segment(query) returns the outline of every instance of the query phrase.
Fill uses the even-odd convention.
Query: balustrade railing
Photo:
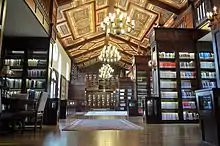
[[[207,21],[207,13],[212,7],[211,8],[211,4],[210,0],[201,0],[197,2],[195,6],[195,9],[196,13],[195,11],[196,17],[195,15],[196,22],[195,20],[196,24],[196,28],[197,27],[201,25],[205,22]]]
[[[51,0],[38,0],[39,3],[42,8],[46,14],[48,16],[49,16],[50,8],[50,6]]]

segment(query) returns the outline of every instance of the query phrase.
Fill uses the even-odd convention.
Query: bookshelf
[[[150,56],[146,56],[139,55],[135,56],[134,55],[132,68],[133,70],[134,88],[134,96],[138,103],[138,115],[142,116],[144,113],[144,101],[146,97],[150,97],[151,91],[151,81],[150,68],[148,65],[148,61],[150,60]]]
[[[118,110],[123,111],[127,111],[128,109],[128,100],[133,100],[134,98],[134,82],[128,77],[120,77],[119,80],[119,89],[115,91],[118,95]]]
[[[122,111],[126,111],[127,109],[127,100],[126,93],[126,89],[122,88],[120,88],[119,91],[119,99],[118,106],[118,110]]]
[[[12,50],[6,50],[5,52],[7,51],[7,55],[4,56],[3,60],[3,64],[10,67],[10,70],[14,73],[10,76],[7,76],[7,81],[9,84],[9,92],[8,90],[9,95],[21,93],[24,85],[23,78],[24,80],[24,65],[25,59],[24,61],[25,52],[20,50],[18,51]]]
[[[6,37],[4,41],[4,50],[2,53],[3,62],[2,62],[4,66],[9,66],[11,71],[14,73],[10,76],[8,76],[9,86],[9,94],[28,93],[31,98],[39,97],[40,92],[43,91],[47,91],[48,86],[47,82],[48,82],[49,75],[48,77],[49,49],[49,42],[50,42],[48,38],[13,38],[8,38]]]
[[[101,108],[112,109],[114,108],[114,104],[115,100],[113,94],[113,92],[111,91],[101,92],[103,91],[96,91],[92,90],[94,91],[87,91],[86,94],[86,102],[87,108],[92,109]]]
[[[198,80],[197,71],[198,70],[194,67],[197,66],[197,61],[195,55],[195,51],[193,47],[187,51],[183,52],[179,52],[180,78],[181,84],[180,88],[181,88],[180,96],[181,100],[181,104],[183,112],[181,115],[183,121],[189,121],[189,122],[198,120],[198,116],[196,104],[195,90],[200,87],[199,86],[197,82]]]
[[[41,91],[45,91],[47,87],[48,62],[47,58],[48,52],[47,50],[40,50],[35,49],[31,50],[27,50],[28,56],[27,61],[28,59],[27,68],[27,73],[26,86],[27,90],[29,93],[34,92],[36,97],[38,97],[41,92]]]
[[[117,87],[117,85],[116,84],[118,79],[118,75],[114,75],[109,79],[108,80],[104,80],[100,79],[97,73],[95,73],[87,72],[87,74],[85,76],[86,88],[85,92],[86,98],[86,103],[87,109],[103,108],[107,108],[114,109],[115,107],[116,99],[116,95],[114,91]]]
[[[199,75],[201,79],[199,85],[200,83],[200,89],[214,88],[218,87],[215,85],[217,84],[216,77],[216,73],[215,64],[214,55],[212,47],[212,42],[198,42],[197,45],[198,55],[198,59],[200,63],[199,66]]]
[[[152,60],[158,63],[152,73],[153,79],[153,93],[159,96],[160,100],[160,105],[159,109],[160,113],[160,123],[198,123],[198,118],[197,107],[196,102],[195,91],[201,87],[199,82],[200,78],[199,63],[195,41],[193,37],[194,30],[186,29],[175,29],[155,28],[155,34],[151,40],[151,46]],[[166,35],[168,36],[165,38],[160,37]]]

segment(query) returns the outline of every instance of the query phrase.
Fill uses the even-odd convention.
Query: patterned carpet
[[[127,111],[91,111],[87,112],[84,116],[128,116],[128,115]]]
[[[143,127],[137,125],[124,119],[78,119],[74,121],[72,121],[74,122],[70,125],[64,128],[63,131],[78,131],[95,130],[143,130]]]

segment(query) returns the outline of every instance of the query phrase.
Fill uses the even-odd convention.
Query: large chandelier
[[[103,64],[103,65],[99,70],[99,77],[103,79],[108,79],[112,77],[111,73],[115,72],[114,71],[114,69],[112,69],[112,67],[108,64]]]
[[[109,13],[109,14],[104,20],[101,24],[101,28],[102,27],[105,32],[106,30],[106,34],[115,34],[119,35],[121,34],[130,33],[133,28],[134,30],[135,25],[135,21],[130,19],[130,18],[127,14],[120,11],[120,9],[118,9],[117,8],[116,13]]]
[[[119,61],[121,58],[121,57],[116,46],[109,44],[110,45],[105,45],[98,58],[99,58],[100,61],[106,62],[110,63]]]

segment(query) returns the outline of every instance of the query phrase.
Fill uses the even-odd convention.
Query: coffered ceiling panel
[[[168,20],[173,14],[173,13],[162,8],[151,4],[149,2],[149,5],[148,3],[146,7],[147,9],[159,14],[161,20],[161,17],[164,21],[164,22],[168,21]]]
[[[155,22],[158,15],[155,13],[151,11],[145,10],[135,5],[131,5],[129,11],[130,11],[130,15],[132,20],[135,20],[135,29],[129,34],[128,35],[138,40],[142,40],[145,35],[147,32],[151,27],[154,23]],[[144,28],[146,29],[143,29]]]
[[[123,10],[127,10],[129,0],[117,0],[116,4],[114,5],[117,7]]]
[[[64,47],[70,46],[70,45],[74,44],[74,41],[72,36],[68,36],[70,37],[66,37],[62,39],[62,44],[63,42]],[[60,32],[59,35],[62,35]]]
[[[103,9],[96,11],[96,25],[100,25],[102,21],[103,23],[104,19],[108,14],[107,11],[108,13],[108,9],[106,8],[104,9]]]
[[[108,0],[96,0],[96,8],[97,10],[103,8],[103,7],[107,7],[108,5]]]
[[[95,21],[94,14],[94,3],[90,3],[92,4],[89,4],[74,8],[66,11],[67,20],[73,33],[74,38],[77,38],[88,35],[95,32],[95,26],[94,19]]]
[[[68,26],[67,22],[63,22],[65,23],[61,23],[57,25],[57,29],[59,33],[60,36],[58,37],[62,38],[68,36],[72,35],[71,34],[71,32]]]
[[[172,6],[178,8],[179,9],[185,6],[187,2],[187,0],[158,0]]]
[[[69,3],[62,5],[58,7],[57,22],[57,26],[58,36],[63,46],[78,66],[83,67],[92,63],[100,61],[97,58],[106,42],[104,32],[100,26],[101,23],[108,14],[109,12],[116,11],[118,8],[125,13],[132,19],[135,20],[135,28],[130,34],[120,35],[110,35],[109,42],[117,47],[121,54],[122,60],[117,63],[126,68],[130,66],[132,56],[140,53],[147,50],[149,45],[149,34],[158,23],[162,23],[164,27],[168,27],[172,25],[174,13],[167,10],[163,7],[162,9],[161,5],[165,5],[178,10],[186,6],[187,0],[113,0],[116,2],[114,4],[112,0],[70,0]],[[157,3],[153,3],[150,1],[157,1]]]

